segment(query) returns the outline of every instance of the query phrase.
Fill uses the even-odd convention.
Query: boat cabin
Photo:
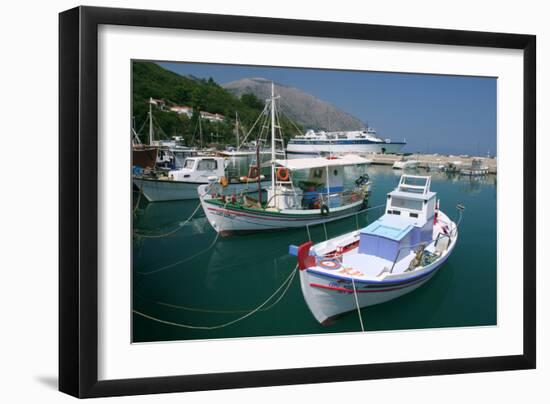
[[[342,206],[345,181],[345,166],[364,167],[371,161],[355,155],[347,155],[340,157],[326,157],[304,158],[285,160],[276,160],[276,181],[275,186],[268,190],[268,199],[273,202],[273,207],[280,209],[319,209],[323,203],[330,209]]]
[[[403,175],[396,189],[387,195],[385,214],[380,218],[360,231],[359,253],[376,256],[391,261],[399,261],[422,243],[428,244],[432,239],[433,231],[434,217],[436,210],[436,193],[430,191],[430,177],[424,176]]]
[[[205,183],[209,181],[209,177],[215,177],[222,178],[225,174],[225,168],[226,160],[222,157],[197,156],[195,157],[189,157],[184,160],[182,168],[175,170],[171,170],[168,174],[170,178],[177,181],[190,182]]]

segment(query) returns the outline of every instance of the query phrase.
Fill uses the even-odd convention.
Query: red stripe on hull
[[[291,218],[279,217],[273,218],[260,216],[256,216],[244,213],[239,212],[220,209],[208,207],[208,210],[219,212],[223,214],[231,214],[236,216],[240,216],[249,217],[262,220],[281,221],[281,220],[286,221],[297,221],[312,220],[319,219],[322,217],[313,217],[295,218]]]
[[[382,289],[371,289],[373,290],[356,289],[356,293],[374,293],[387,292],[402,289],[413,285],[422,281],[422,280],[410,283],[409,284],[397,287]],[[310,283],[309,286],[325,289],[341,292],[350,293],[354,293],[353,289],[325,285],[314,283]]]

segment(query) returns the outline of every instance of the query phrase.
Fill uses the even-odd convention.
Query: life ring
[[[222,176],[219,180],[220,185],[224,188],[228,186],[229,182],[227,178],[228,177]]]
[[[280,181],[288,181],[290,177],[289,170],[289,169],[285,167],[281,167],[277,169],[277,179]]]
[[[331,270],[335,270],[340,268],[341,266],[340,262],[334,259],[323,259],[325,260],[320,260],[318,264],[321,267],[325,269]]]
[[[320,212],[322,216],[328,216],[329,212],[330,214],[329,207],[327,205],[323,204],[320,209]]]
[[[259,174],[259,170],[257,166],[250,166],[248,174],[248,179],[257,178]]]

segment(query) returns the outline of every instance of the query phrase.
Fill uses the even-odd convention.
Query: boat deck
[[[386,277],[390,272],[394,275],[402,274],[406,272],[415,256],[414,249],[409,250],[407,254],[403,253],[392,269],[393,261],[374,255],[360,253],[356,244],[355,247],[344,253],[340,256],[328,257],[318,260],[317,265],[309,268],[311,271],[334,277],[348,278],[352,277],[359,281],[363,280],[380,281]],[[321,256],[341,246],[349,245],[350,243],[358,241],[357,232],[354,232],[321,244],[321,248],[315,249],[316,255]],[[448,228],[450,221],[446,216],[442,215],[441,220],[433,226],[433,239],[436,239],[439,234],[444,234],[444,227]],[[425,249],[428,253],[435,254],[436,252],[435,242],[431,242]],[[331,268],[330,261],[337,263],[336,268]]]

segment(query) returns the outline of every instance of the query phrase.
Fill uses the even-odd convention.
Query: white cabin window
[[[192,159],[186,159],[183,167],[187,169],[192,169],[194,164],[194,160]]]
[[[216,160],[210,159],[200,160],[199,162],[197,170],[200,171],[213,171],[217,169],[217,164]]]
[[[185,166],[185,157],[184,153],[174,153],[175,161],[175,165],[176,169],[178,169]]]
[[[393,197],[391,203],[393,207],[403,208],[411,210],[421,211],[423,205],[421,200],[414,200],[402,198],[397,198]]]

